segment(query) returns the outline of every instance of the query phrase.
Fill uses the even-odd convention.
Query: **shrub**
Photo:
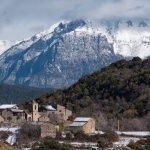
[[[71,140],[73,138],[73,134],[71,132],[67,132],[69,133],[66,133],[66,138],[67,140]]]
[[[78,132],[74,134],[75,140],[82,141],[89,141],[90,137],[87,135],[82,131],[78,131]]]
[[[119,138],[118,134],[112,131],[106,131],[105,134],[102,135],[103,138],[108,140],[110,142],[114,142],[119,140]]]
[[[73,148],[69,145],[65,144],[61,144],[56,141],[49,139],[45,139],[44,142],[38,145],[36,144],[32,146],[32,150],[73,150]]]
[[[31,140],[35,140],[40,138],[41,134],[41,130],[39,125],[34,125],[25,123],[21,128],[18,137],[19,135],[19,141],[25,140],[26,141]]]
[[[150,138],[149,138],[135,142],[131,141],[128,145],[128,147],[129,147],[133,150],[149,150],[150,148]]]
[[[8,137],[11,133],[12,132],[1,131],[0,134],[0,140],[2,140],[2,141],[7,139]]]

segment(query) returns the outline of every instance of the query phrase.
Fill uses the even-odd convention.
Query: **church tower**
[[[37,102],[33,101],[32,108],[32,121],[38,121],[39,115],[38,108],[39,106]]]

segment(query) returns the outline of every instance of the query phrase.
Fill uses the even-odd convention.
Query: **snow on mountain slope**
[[[143,58],[143,59],[149,56],[150,56],[150,20],[145,19],[141,20],[132,20],[134,21],[129,20],[125,19],[127,20],[108,21],[106,21],[104,20],[98,23],[88,21],[85,23],[89,24],[81,28],[77,28],[76,31],[78,34],[79,35],[84,32],[92,35],[98,34],[102,34],[106,36],[109,43],[111,43],[113,46],[115,54],[119,54],[125,57],[135,57],[137,56]]]
[[[95,30],[92,26],[87,24],[84,20],[76,20],[74,21],[60,22],[47,30],[17,44],[13,46],[2,55],[0,57],[0,82],[13,83],[28,85],[32,86],[41,87],[60,88],[72,84],[78,80],[82,76],[97,70],[117,60],[121,59],[121,56],[115,55],[113,49],[112,44],[109,43],[106,36],[101,34],[101,30],[97,29]]]
[[[0,55],[4,52],[14,44],[16,43],[4,40],[0,40]]]
[[[150,23],[149,21],[131,22],[130,20],[125,22],[120,23],[120,25],[117,30],[114,31],[114,36],[113,34],[114,42],[114,49],[115,53],[117,53],[124,56],[125,57],[133,57],[138,56],[142,58],[146,58],[146,57],[150,56]]]
[[[100,23],[82,20],[75,20],[73,21],[62,21],[52,26],[47,30],[44,31],[13,46],[8,50],[0,56],[0,82],[3,82],[15,84],[22,84],[31,86],[42,87],[59,88],[70,85],[77,81],[81,77],[97,70],[108,65],[113,62],[126,57],[140,56],[140,57],[144,58],[150,55],[150,42],[149,21],[133,21],[129,20],[109,21],[102,20]]]

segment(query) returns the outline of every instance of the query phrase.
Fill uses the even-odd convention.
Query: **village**
[[[94,141],[96,141],[100,138],[101,140],[101,136],[102,134],[102,139],[107,139],[107,138],[113,141],[118,140],[119,140],[118,135],[127,134],[125,137],[120,137],[122,144],[121,146],[119,142],[113,142],[116,143],[116,147],[118,147],[118,145],[122,147],[126,146],[130,141],[131,140],[135,141],[135,142],[139,140],[139,138],[136,138],[141,136],[141,133],[136,133],[135,137],[131,133],[132,138],[128,137],[127,137],[129,133],[122,133],[118,131],[114,134],[113,132],[107,133],[105,134],[104,132],[100,131],[96,131],[96,119],[91,117],[90,116],[86,117],[81,116],[73,117],[73,112],[64,106],[57,104],[40,105],[35,101],[33,99],[30,109],[24,109],[18,105],[16,104],[6,104],[0,105],[0,131],[4,128],[13,129],[19,129],[32,126],[35,128],[38,127],[37,130],[40,130],[40,138],[43,139],[48,137],[54,139],[58,138],[58,133],[60,134],[61,132],[61,138],[59,138],[59,142],[62,143],[67,142],[67,143],[72,141],[71,146],[77,147],[82,147],[81,149],[85,148],[88,149],[98,150],[97,143]],[[11,145],[15,145],[17,141],[16,134],[18,134],[19,133],[15,131],[6,141]],[[78,143],[74,142],[72,140],[75,135],[78,135],[77,140],[79,138]],[[150,133],[145,132],[144,134],[143,132],[143,137],[150,136]],[[24,126],[25,124],[29,126]],[[67,137],[69,134],[69,138]],[[27,141],[27,139],[24,140]],[[88,141],[87,139],[88,136]],[[81,137],[81,142],[80,140]],[[126,145],[123,144],[125,143]]]
[[[25,109],[16,104],[6,104],[0,105],[0,127],[2,128],[4,127],[9,129],[10,128],[20,128],[25,124],[32,125],[40,127],[40,137],[43,138],[49,137],[50,138],[56,138],[58,131],[60,134],[60,132],[64,134],[68,133],[72,133],[72,135],[75,133],[82,131],[84,134],[91,135],[95,133],[95,128],[96,122],[95,124],[95,119],[91,117],[76,117],[73,119],[72,115],[73,115],[72,111],[68,109],[64,106],[58,105],[60,104],[46,105],[40,105],[36,102],[32,100],[32,105],[31,105],[29,110]],[[12,145],[14,145],[16,141],[16,138],[14,142],[13,135],[7,142]]]
[[[59,131],[59,124],[61,124],[63,123],[65,127],[68,131],[75,132],[82,131],[86,134],[91,134],[95,132],[95,120],[94,118],[86,117],[76,117],[72,122],[70,118],[72,117],[72,111],[67,109],[66,107],[59,105],[58,104],[53,106],[52,105],[48,105],[40,106],[39,105],[37,102],[33,101],[31,110],[26,110],[20,109],[18,105],[14,104],[4,104],[0,106],[0,125],[3,126],[11,127],[20,126],[25,123],[28,123],[36,125],[40,125],[41,129],[41,136],[42,138],[47,137],[51,137],[55,138],[56,136],[57,131]]]

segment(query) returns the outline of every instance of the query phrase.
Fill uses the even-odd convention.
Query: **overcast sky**
[[[148,18],[150,13],[150,0],[0,0],[0,40],[20,40],[28,37],[45,29],[52,24],[64,19],[72,19],[79,18],[79,19],[83,18],[93,20],[98,20],[102,18],[117,17],[141,17]]]

